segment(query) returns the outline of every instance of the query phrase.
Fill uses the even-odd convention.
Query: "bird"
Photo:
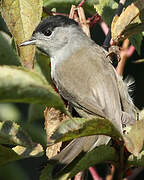
[[[20,46],[34,45],[43,53],[50,57],[51,63],[51,77],[61,96],[71,104],[80,117],[90,119],[98,117],[105,118],[111,121],[122,135],[124,126],[133,124],[136,120],[136,108],[131,98],[128,93],[128,89],[121,76],[118,75],[115,69],[112,65],[107,51],[102,47],[98,45],[84,33],[80,25],[74,20],[62,15],[57,15],[53,16],[49,16],[40,22],[34,31],[30,39],[20,44]],[[89,152],[97,146],[109,143],[110,137],[102,135],[93,135],[84,137],[77,138],[71,141],[62,151],[52,158],[56,160],[60,163],[66,166],[70,163],[82,152]]]

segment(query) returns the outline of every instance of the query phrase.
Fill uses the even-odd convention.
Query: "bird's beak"
[[[33,37],[29,39],[30,40],[25,41],[18,45],[20,46],[18,47],[30,45],[35,45],[36,43],[36,39]]]

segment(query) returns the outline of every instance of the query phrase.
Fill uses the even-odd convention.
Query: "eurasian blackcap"
[[[109,119],[122,134],[123,132],[123,125],[132,124],[136,119],[136,110],[130,97],[126,86],[111,64],[109,59],[108,52],[98,45],[85,34],[77,22],[64,16],[59,15],[45,18],[36,28],[30,40],[24,42],[19,46],[24,46],[34,44],[40,50],[49,56],[51,60],[51,77],[55,84],[61,96],[72,104],[73,108],[77,111],[80,116],[86,118],[92,118],[98,116]],[[89,151],[101,144],[107,144],[110,139],[108,136],[101,135],[99,136],[92,136],[79,138],[74,140],[54,158],[66,165],[70,163],[81,151]]]

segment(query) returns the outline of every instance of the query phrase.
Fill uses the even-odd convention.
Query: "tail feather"
[[[94,135],[92,136],[83,137],[75,139],[67,146],[57,155],[51,159],[58,162],[54,168],[53,175],[54,176],[55,176],[63,169],[73,161],[80,153],[85,152],[91,151],[93,149],[97,146],[108,143],[110,139],[110,137],[101,135],[100,136]]]
[[[72,162],[70,161],[73,161],[76,156],[81,152],[83,148],[84,138],[81,138],[81,141],[80,138],[77,139],[75,139],[70,143],[58,154],[52,158],[52,160],[56,160],[62,164],[66,165],[70,163]]]

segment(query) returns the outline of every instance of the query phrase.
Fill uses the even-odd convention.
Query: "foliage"
[[[115,145],[100,146],[87,153],[85,153],[72,162],[71,164],[58,174],[57,179],[62,180],[72,177],[82,170],[86,169],[90,166],[101,163],[112,163],[117,167],[121,166],[120,162],[124,160],[126,170],[132,166],[144,166],[143,148],[144,136],[144,118],[134,124],[128,132],[123,136],[114,126],[109,120],[100,118],[87,119],[81,118],[72,118],[67,110],[63,101],[53,88],[53,84],[50,75],[50,61],[48,57],[38,52],[35,53],[35,46],[22,47],[20,48],[17,46],[22,42],[30,38],[35,28],[39,23],[41,18],[45,16],[45,11],[43,11],[43,7],[49,11],[55,7],[57,12],[68,13],[72,4],[78,5],[82,0],[27,0],[23,1],[19,0],[1,0],[1,15],[0,24],[2,24],[0,35],[0,122],[0,166],[18,160],[28,158],[41,156],[45,153],[45,149],[49,146],[58,142],[71,140],[75,138],[92,135],[105,135],[110,136],[113,140]],[[93,15],[97,11],[108,25],[112,27],[112,39],[117,43],[127,38],[130,38],[130,40],[140,54],[140,49],[143,36],[142,33],[144,25],[143,20],[144,4],[142,0],[138,0],[132,4],[132,0],[127,3],[126,8],[119,17],[114,16],[115,9],[118,7],[118,1],[110,0],[106,1],[102,0],[87,0],[84,5],[84,9],[87,15]],[[43,112],[46,107],[53,107],[65,115],[68,115],[68,119],[61,123],[54,131],[48,139],[43,126],[39,127],[39,120],[44,118]],[[46,167],[42,169],[41,180],[48,180],[53,179],[52,174],[55,164],[48,163]],[[30,104],[28,112],[28,120],[22,121],[22,114],[15,103],[26,103]],[[123,153],[125,147],[129,150],[129,155]],[[49,142],[45,142],[47,138]],[[16,168],[12,170],[16,172]]]

